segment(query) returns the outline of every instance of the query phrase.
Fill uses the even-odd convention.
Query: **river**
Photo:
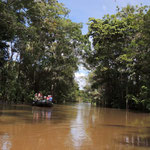
[[[53,108],[35,107],[25,105],[7,106],[0,107],[0,149],[3,150],[146,150],[150,149],[150,114],[146,113],[142,113],[132,112],[124,110],[104,108],[94,107],[89,104],[79,103],[80,104],[60,105],[55,105]]]

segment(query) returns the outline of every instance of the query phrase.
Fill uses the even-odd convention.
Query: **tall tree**
[[[69,12],[67,8],[66,8],[55,0],[42,0],[38,1],[32,0],[27,1],[23,0],[11,1],[13,0],[1,0],[0,2],[2,9],[0,26],[4,28],[3,32],[0,32],[0,45],[3,45],[3,50],[1,59],[3,64],[2,68],[7,74],[3,74],[0,81],[2,83],[0,88],[2,92],[1,99],[19,101],[23,101],[30,100],[34,92],[42,91],[44,95],[45,94],[53,94],[54,98],[58,103],[68,98],[70,94],[76,85],[74,81],[74,73],[78,68],[78,58],[81,51],[83,47],[83,42],[84,38],[82,34],[81,29],[82,25],[73,22],[67,18]],[[4,77],[7,80],[3,80]]]
[[[143,32],[143,25],[147,7],[146,6],[140,7],[136,6],[136,7],[128,5],[128,6],[120,10],[119,7],[117,13],[113,15],[106,15],[101,19],[89,18],[89,31],[88,36],[92,38],[93,49],[86,54],[86,59],[88,63],[95,71],[95,76],[92,78],[96,81],[93,83],[93,87],[97,89],[100,87],[103,90],[100,90],[103,95],[103,99],[104,103],[103,104],[108,107],[126,108],[131,107],[129,108],[134,108],[145,109],[143,98],[138,94],[141,93],[141,95],[149,89],[145,84],[146,84],[143,77],[146,76],[148,79],[148,70],[143,73],[143,67],[145,66],[144,62],[148,64],[148,59],[146,59],[147,54],[148,54],[144,43],[143,42],[143,36],[145,36]]]

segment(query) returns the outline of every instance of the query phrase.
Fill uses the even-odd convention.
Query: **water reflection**
[[[9,135],[6,133],[0,136],[0,144],[1,150],[10,150],[11,148],[11,144],[12,146]]]
[[[46,108],[48,109],[44,108],[42,109],[41,107],[40,109],[37,107],[33,107],[32,111],[33,115],[33,119],[34,121],[45,120],[50,120],[51,118],[52,113],[52,109],[50,108]]]
[[[25,106],[14,106],[9,108],[5,107],[0,110],[0,149],[5,150],[50,150],[48,149],[57,150],[110,150],[146,150],[150,149],[150,114],[127,112],[123,110],[92,107],[89,104],[82,104],[66,105],[56,105],[52,108],[37,107]]]
[[[77,105],[77,114],[76,118],[72,121],[71,122],[70,132],[72,141],[71,142],[73,143],[73,147],[76,149],[80,149],[84,144],[86,141],[86,144],[91,142],[91,140],[88,134],[86,128],[87,130],[87,126],[86,121],[88,120],[83,120],[89,115],[90,111],[90,105],[88,109],[88,107],[86,107],[86,112],[84,106],[86,105],[79,104],[81,105]]]
[[[122,138],[121,143],[127,145],[133,146],[144,147],[150,147],[150,136],[135,135],[128,134],[130,135],[124,135]]]

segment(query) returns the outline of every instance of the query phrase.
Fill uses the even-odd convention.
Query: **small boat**
[[[47,100],[33,100],[32,105],[33,106],[46,107],[52,107],[53,105],[53,103],[51,101]]]

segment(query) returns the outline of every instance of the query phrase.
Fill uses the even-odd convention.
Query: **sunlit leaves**
[[[83,47],[84,47],[83,43],[85,39],[81,31],[82,24],[75,23],[68,19],[67,14],[68,16],[69,11],[64,5],[55,0],[24,0],[20,1],[0,1],[0,5],[1,11],[0,16],[0,26],[2,30],[0,30],[0,46],[4,49],[2,59],[0,58],[7,65],[3,65],[4,73],[0,72],[1,73],[0,80],[2,95],[3,99],[9,100],[16,99],[16,101],[28,101],[35,92],[43,91],[43,94],[52,94],[57,102],[67,99],[69,95],[73,95],[73,90],[77,90],[73,86],[77,86],[74,81],[74,73],[78,68],[78,60],[82,52]],[[10,81],[10,86],[6,83]],[[17,90],[19,91],[20,95],[17,94]],[[18,56],[16,60],[14,56]],[[10,88],[10,91],[6,90]],[[13,97],[11,97],[13,91]]]
[[[140,6],[142,7],[126,5],[127,7],[120,9],[118,7],[118,12],[113,15],[106,15],[101,19],[89,18],[89,31],[88,36],[92,39],[93,49],[89,52],[86,60],[87,62],[95,72],[93,87],[97,89],[101,88],[101,91],[103,95],[103,101],[105,101],[105,106],[114,107],[119,107],[124,108],[129,106],[130,108],[147,109],[149,105],[149,100],[150,94],[144,92],[143,87],[145,87],[149,90],[150,89],[149,82],[149,65],[150,59],[148,58],[149,54],[149,27],[149,11],[147,11],[148,7],[146,6]],[[143,99],[143,93],[145,98]]]

